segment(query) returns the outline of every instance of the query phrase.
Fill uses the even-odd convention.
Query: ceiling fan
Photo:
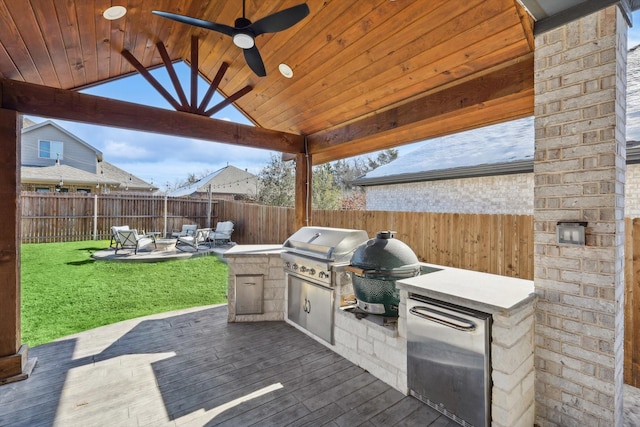
[[[232,37],[235,45],[243,49],[244,56],[248,66],[252,69],[255,74],[261,77],[267,76],[262,58],[255,44],[255,38],[261,34],[278,32],[290,28],[309,14],[309,9],[306,2],[269,15],[260,19],[253,23],[245,17],[245,0],[243,0],[243,7],[242,16],[236,19],[233,27],[227,25],[162,11],[151,11],[157,15],[183,23],[215,31]]]

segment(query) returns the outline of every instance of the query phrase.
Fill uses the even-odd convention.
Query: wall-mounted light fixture
[[[581,222],[559,221],[557,224],[557,244],[564,244],[584,246],[585,244],[585,230],[588,222]]]

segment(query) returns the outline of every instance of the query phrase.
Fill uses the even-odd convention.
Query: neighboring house
[[[171,197],[188,196],[207,197],[210,191],[213,198],[228,200],[248,199],[256,197],[257,192],[258,180],[257,176],[246,171],[230,165],[226,166],[204,177],[196,182],[169,192],[167,195]]]
[[[24,119],[21,137],[21,187],[23,191],[51,192],[56,191],[62,192],[107,193],[124,191],[145,192],[156,191],[156,187],[109,163],[104,161],[102,152],[69,132],[54,122],[49,120],[39,123]]]
[[[351,182],[366,188],[366,210],[495,214],[533,214],[534,188],[533,175],[534,133],[534,118],[530,117],[429,140],[412,152],[401,156],[391,163],[382,166]],[[640,217],[640,45],[628,52],[627,75],[627,165],[625,189],[625,217]],[[595,153],[593,158],[584,161],[601,161]]]

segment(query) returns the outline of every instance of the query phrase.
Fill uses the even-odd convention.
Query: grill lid
[[[410,247],[403,242],[394,238],[395,231],[383,231],[378,232],[375,239],[371,239],[357,248],[351,259],[349,271],[361,277],[374,278],[384,278],[395,279],[411,277],[418,275],[420,268],[419,260]]]
[[[283,244],[283,248],[288,251],[329,261],[335,261],[340,262],[349,260],[353,252],[359,245],[368,240],[367,231],[361,230],[321,227],[313,227],[302,227],[287,239]]]

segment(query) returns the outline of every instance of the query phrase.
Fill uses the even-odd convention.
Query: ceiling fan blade
[[[260,77],[266,76],[266,71],[260,53],[255,45],[251,48],[247,49],[243,49],[244,56],[248,66],[252,69],[254,73]]]
[[[172,13],[168,12],[160,11],[153,10],[152,13],[159,16],[176,21],[178,22],[211,30],[233,37],[236,31],[233,27],[226,25],[199,19],[187,16]]]
[[[252,32],[257,36],[261,34],[278,32],[287,29],[291,27],[306,17],[310,11],[306,3],[303,3],[267,16],[258,20],[249,26]]]

